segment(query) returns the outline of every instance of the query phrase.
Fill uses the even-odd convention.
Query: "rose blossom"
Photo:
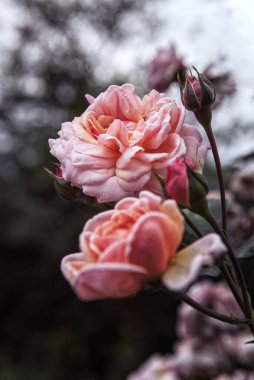
[[[163,282],[168,288],[181,289],[187,286],[195,277],[202,264],[213,264],[213,258],[218,256],[225,251],[225,247],[218,235],[210,234],[184,249],[175,253],[182,239],[184,227],[184,220],[174,200],[168,200],[163,202],[161,198],[147,191],[142,191],[139,198],[126,198],[118,202],[113,210],[103,212],[97,215],[87,222],[80,236],[80,244],[81,252],[66,256],[62,261],[61,268],[65,277],[70,283],[81,300],[92,300],[110,297],[116,298],[129,296],[141,289],[145,282],[163,275]]]
[[[112,85],[97,97],[87,96],[90,105],[80,117],[76,117],[73,121],[62,124],[58,139],[50,139],[49,144],[53,155],[60,161],[63,178],[74,186],[82,188],[84,194],[97,198],[100,203],[120,200],[127,196],[137,195],[142,189],[146,189],[161,194],[161,188],[151,169],[155,169],[162,176],[166,176],[166,166],[176,158],[184,154],[195,160],[198,153],[200,161],[204,161],[208,147],[195,127],[184,124],[185,110],[183,106],[179,106],[172,100],[153,90],[141,100],[134,92],[134,87],[130,84],[125,84],[121,86]]]

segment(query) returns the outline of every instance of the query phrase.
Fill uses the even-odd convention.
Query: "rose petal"
[[[108,179],[108,180],[101,184],[97,185],[93,185],[87,184],[83,186],[82,186],[84,194],[85,194],[96,197],[99,203],[104,203],[108,202],[117,201],[129,195],[130,195],[128,191],[125,190],[120,186],[118,177],[115,176]]]
[[[164,214],[159,212],[150,212],[141,217],[136,223],[128,239],[128,250],[127,254],[129,262],[146,268],[151,278],[159,276],[166,268],[168,259],[175,253],[176,249],[179,244],[182,237],[180,234],[175,234],[176,229],[173,221]]]
[[[126,297],[134,294],[141,289],[147,277],[147,273],[145,269],[135,265],[120,263],[105,263],[87,264],[83,261],[83,267],[81,259],[82,259],[83,255],[79,253],[67,256],[62,260],[61,269],[65,278],[71,285],[79,298],[84,301],[96,300],[106,298],[117,298]]]
[[[164,285],[170,289],[176,291],[185,289],[197,276],[202,266],[206,265],[210,266],[214,265],[215,259],[219,257],[228,250],[218,235],[213,233],[207,235],[175,254],[169,262],[168,268],[162,278]]]
[[[186,156],[190,158],[196,163],[200,164],[201,168],[203,168],[205,161],[205,160],[209,146],[199,131],[195,126],[184,124],[180,132],[179,131],[180,136],[184,139],[186,146],[187,150],[186,151]]]

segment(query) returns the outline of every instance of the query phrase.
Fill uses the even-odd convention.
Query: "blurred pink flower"
[[[179,341],[175,346],[175,351],[172,359],[174,362],[174,367],[178,374],[184,379],[195,379],[200,375],[207,377],[214,376],[223,371],[230,369],[230,361],[219,339],[213,339],[204,341],[194,338],[189,338]]]
[[[81,300],[92,300],[110,297],[114,298],[130,296],[142,288],[145,282],[160,277],[163,273],[163,283],[169,288],[182,289],[194,280],[202,265],[214,263],[214,258],[226,250],[218,235],[211,234],[180,251],[175,253],[182,239],[184,224],[183,218],[174,200],[168,200],[163,202],[161,198],[147,191],[142,191],[139,198],[126,198],[118,202],[113,210],[100,213],[87,222],[80,236],[80,243],[81,253],[72,254],[64,258],[61,265],[62,271],[65,277],[70,283],[76,293]]]
[[[155,354],[149,358],[138,370],[127,377],[127,380],[180,380],[180,378],[174,370],[174,363],[170,356],[162,356],[158,354]]]
[[[253,340],[253,336],[247,331],[241,331],[236,334],[231,334],[227,333],[223,334],[222,338],[225,350],[229,353],[234,361],[244,367],[254,369],[254,343],[245,344]]]
[[[91,104],[83,114],[72,121],[63,124],[58,139],[50,139],[49,144],[53,155],[60,161],[63,178],[74,186],[82,188],[84,194],[97,198],[100,203],[120,200],[125,197],[136,195],[143,189],[150,190],[158,194],[162,194],[160,185],[152,172],[153,167],[164,178],[166,174],[166,167],[174,159],[184,154],[191,158],[195,159],[198,149],[204,161],[208,147],[195,126],[184,125],[185,111],[183,106],[177,106],[174,101],[153,90],[141,100],[134,92],[134,88],[130,83],[119,86],[112,85],[95,99],[88,94],[87,98]]]
[[[198,283],[191,287],[188,294],[191,298],[205,306],[209,307],[220,313],[228,315],[232,314],[233,315],[240,318],[242,317],[242,313],[231,292],[225,283],[215,283],[207,280]],[[181,304],[178,315],[178,324],[177,328],[179,335],[183,338],[197,337],[208,338],[214,337],[219,330],[222,331],[236,329],[235,325],[225,323],[201,313],[186,304]]]
[[[158,50],[156,55],[147,67],[147,71],[148,85],[150,89],[154,89],[160,92],[166,91],[169,87],[171,83],[177,80],[176,76],[179,71],[185,72],[185,68],[184,66],[182,57],[178,56],[174,44],[166,48]]]
[[[245,164],[245,166],[238,170],[234,173],[230,182],[230,188],[236,196],[241,202],[248,202],[253,203],[254,199],[254,162],[250,162],[252,163]]]

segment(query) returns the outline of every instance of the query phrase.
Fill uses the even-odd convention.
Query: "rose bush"
[[[106,211],[97,215],[86,224],[80,236],[80,244],[81,252],[66,256],[62,261],[61,268],[65,277],[69,282],[80,299],[85,300],[91,300],[112,297],[125,297],[136,293],[149,280],[158,278],[162,275],[165,286],[174,289],[182,289],[194,280],[202,264],[212,265],[215,258],[221,255],[226,250],[224,245],[218,236],[214,234],[210,234],[184,249],[176,253],[178,247],[182,239],[184,227],[184,220],[174,200],[168,200],[163,202],[161,198],[147,191],[142,191],[139,198],[128,197],[118,202],[113,210]]]
[[[74,186],[81,188],[84,194],[94,197],[101,203],[119,200],[127,196],[136,196],[143,188],[161,195],[161,188],[152,171],[153,167],[162,177],[166,177],[166,168],[168,164],[181,155],[186,155],[196,162],[198,155],[200,163],[204,161],[208,147],[197,129],[193,126],[184,124],[185,110],[183,106],[179,106],[171,99],[153,90],[141,100],[135,93],[134,88],[131,84],[125,84],[121,86],[112,85],[97,97],[87,96],[90,105],[83,114],[72,121],[62,124],[58,139],[49,139],[51,153],[60,161],[63,178]]]

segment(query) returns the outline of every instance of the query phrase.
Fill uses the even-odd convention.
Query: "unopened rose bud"
[[[77,187],[73,186],[68,182],[64,180],[61,169],[58,166],[56,169],[56,173],[54,173],[48,169],[46,167],[45,169],[53,181],[56,190],[59,195],[68,200],[75,201],[77,201],[90,205],[93,203],[94,199],[91,197],[87,196],[83,194],[82,190]]]
[[[166,188],[169,196],[177,202],[180,206],[188,208],[205,198],[209,190],[207,182],[204,176],[196,171],[196,164],[191,159],[184,157],[178,158],[168,166],[168,170],[166,184]]]
[[[193,75],[186,76],[183,78],[178,77],[180,86],[181,96],[182,102],[185,107],[189,110],[195,112],[199,111],[202,109],[209,107],[214,103],[216,95],[214,87],[211,81],[206,77],[202,74],[199,73],[195,67],[193,67],[197,74],[197,78]]]

